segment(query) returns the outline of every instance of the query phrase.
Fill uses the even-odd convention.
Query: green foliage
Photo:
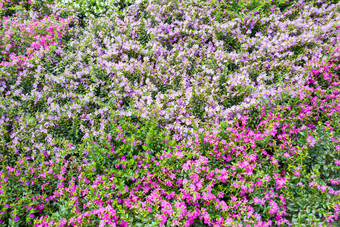
[[[99,17],[104,14],[108,13],[108,11],[112,10],[117,12],[121,12],[127,7],[133,4],[135,0],[75,0],[77,1],[71,0],[57,0],[57,5],[64,6],[62,7],[69,8],[67,7],[74,9],[79,13],[79,17],[84,17],[88,18],[92,16],[97,17]]]
[[[49,15],[52,13],[50,8],[49,5],[54,3],[55,0],[5,0],[1,0],[0,3],[2,3],[2,5],[0,8],[0,17],[8,17],[12,16],[17,13],[21,13],[27,11],[36,11],[40,13],[40,15]]]
[[[247,12],[256,12],[266,16],[270,15],[273,11],[275,6],[281,11],[288,10],[290,6],[294,3],[294,1],[288,0],[212,0],[211,5],[214,10],[215,19],[220,22],[225,22],[231,19],[236,18],[243,18]]]

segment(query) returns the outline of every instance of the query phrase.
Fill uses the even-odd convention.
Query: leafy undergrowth
[[[0,226],[337,226],[339,222],[340,202],[340,52],[340,4],[336,1],[224,1],[88,1],[33,1],[21,2],[0,0],[1,25],[0,32]]]

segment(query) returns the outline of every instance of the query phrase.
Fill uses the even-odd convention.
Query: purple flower
[[[307,140],[307,141],[311,147],[314,147],[316,142],[315,138],[314,140],[313,137],[314,136],[310,136],[306,138]]]
[[[7,204],[5,204],[4,206],[5,208],[9,208],[11,207]]]

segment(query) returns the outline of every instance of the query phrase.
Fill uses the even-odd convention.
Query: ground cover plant
[[[340,207],[340,91],[339,87],[340,49],[340,3],[336,1],[284,1],[225,1],[162,0],[140,1],[64,1],[0,1],[0,211],[0,226],[338,226]]]

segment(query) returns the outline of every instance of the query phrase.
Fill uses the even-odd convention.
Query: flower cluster
[[[118,3],[124,6],[117,11],[115,7],[98,13],[95,18],[83,12],[93,12],[90,8],[73,15],[71,8],[66,9],[65,1],[58,0],[55,5],[46,5],[44,14],[31,10],[25,9],[1,20],[0,67],[0,226],[213,226],[258,226],[337,225],[340,208],[340,80],[339,76],[340,58],[340,3],[300,1],[275,1],[277,6],[263,0],[260,12],[254,10],[258,1],[243,1],[239,12],[233,14],[226,1],[158,0]]]

